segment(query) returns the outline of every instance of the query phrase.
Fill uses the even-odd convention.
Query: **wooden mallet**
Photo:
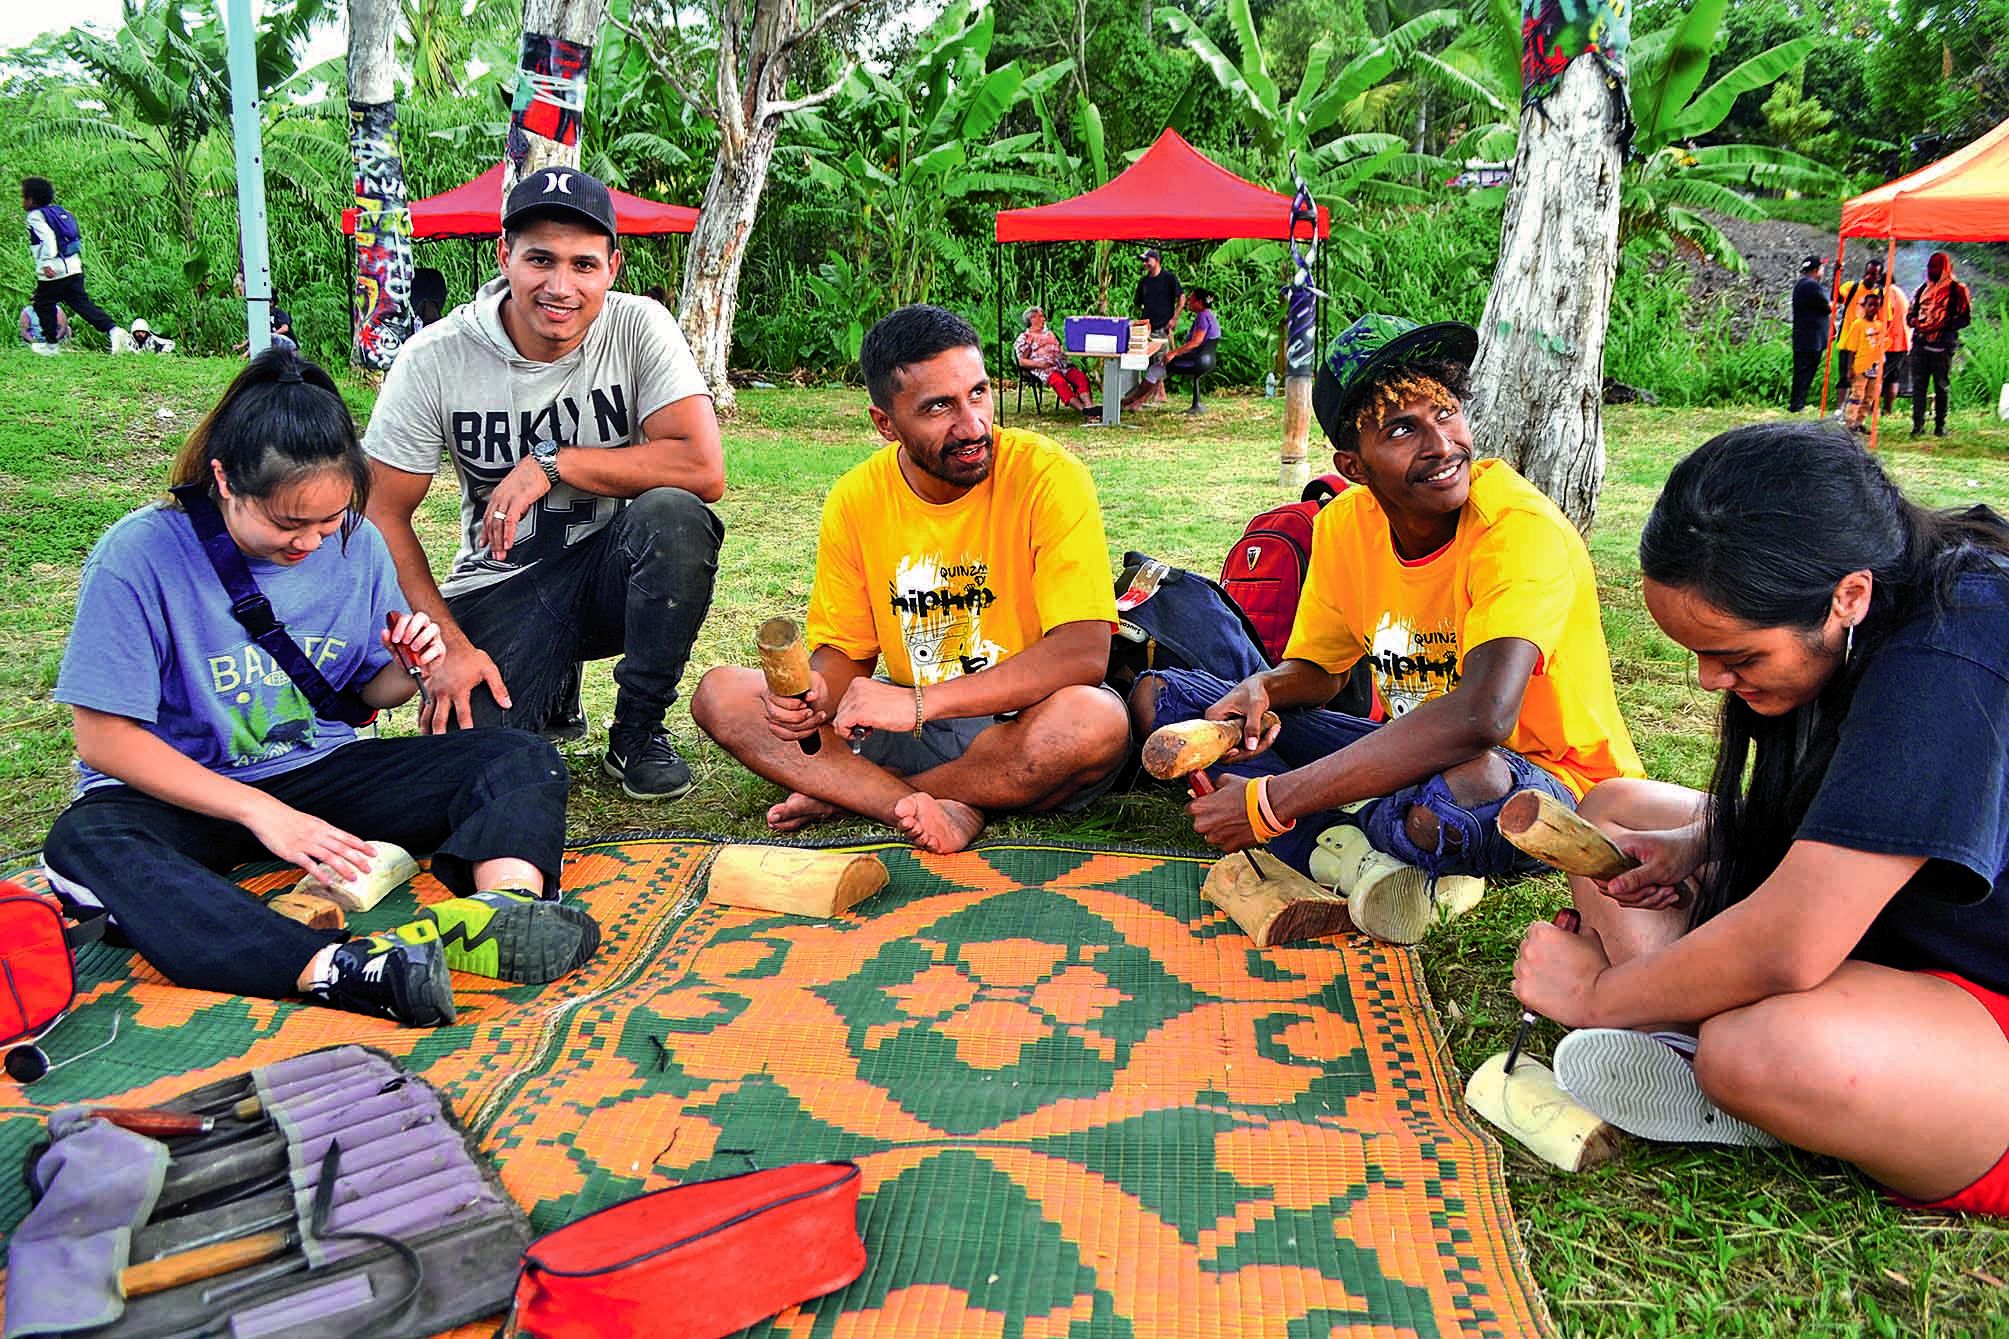
[[[774,617],[764,621],[757,630],[756,647],[768,690],[778,697],[790,697],[806,703],[812,687],[811,667],[800,629],[793,620],[785,617]],[[820,731],[803,737],[798,741],[803,754],[813,756],[819,752],[821,743]]]
[[[1148,737],[1142,749],[1142,762],[1148,773],[1161,780],[1187,779],[1197,794],[1210,793],[1213,787],[1203,773],[1242,740],[1244,735],[1244,719],[1238,715],[1224,720],[1191,720],[1160,726]],[[1264,712],[1258,733],[1265,734],[1277,726],[1278,718],[1274,712]]]

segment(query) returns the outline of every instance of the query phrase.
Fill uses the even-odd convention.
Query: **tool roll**
[[[125,1339],[209,1335],[256,1339],[266,1336],[424,1336],[506,1310],[529,1227],[435,1090],[385,1053],[343,1045],[282,1061],[145,1110],[67,1107],[50,1114],[50,1142],[30,1151],[29,1182],[38,1200],[9,1243],[5,1338],[60,1334]]]

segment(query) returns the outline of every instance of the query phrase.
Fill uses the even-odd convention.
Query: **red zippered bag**
[[[534,1339],[624,1339],[670,1335],[682,1339],[722,1339],[789,1307],[843,1287],[862,1275],[867,1256],[856,1226],[860,1173],[855,1162],[798,1164],[677,1186],[624,1201],[548,1233],[526,1248],[517,1286],[514,1326]]]
[[[37,1037],[68,1011],[74,999],[76,988],[73,949],[97,938],[102,931],[101,917],[74,927],[67,924],[57,903],[10,881],[0,881],[0,1047]]]

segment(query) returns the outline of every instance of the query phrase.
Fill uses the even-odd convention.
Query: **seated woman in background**
[[[1084,413],[1093,408],[1088,379],[1082,370],[1067,360],[1059,339],[1048,327],[1044,311],[1038,305],[1027,307],[1022,316],[1026,327],[1014,344],[1014,360],[1025,375],[1042,380],[1051,387],[1062,405]]]
[[[1660,629],[1694,653],[1701,685],[1725,695],[1711,792],[1634,778],[1602,782],[1579,807],[1642,866],[1605,883],[1571,880],[1585,932],[1530,926],[1514,970],[1514,991],[1529,1008],[1575,1029],[1556,1048],[1555,1074],[1566,1091],[1606,1120],[1649,1139],[1767,1145],[1777,1141],[1851,1161],[1908,1205],[2009,1216],[2009,747],[2009,526],[1987,509],[1935,513],[1906,500],[1873,457],[1831,426],[1785,422],[1739,428],[1713,439],[1675,467],[1641,535],[1644,602]]]
[[[1165,370],[1170,375],[1198,375],[1211,370],[1215,362],[1214,348],[1222,335],[1222,326],[1213,308],[1214,296],[1209,289],[1195,287],[1185,291],[1181,302],[1191,319],[1183,339],[1166,353]],[[1132,408],[1149,399],[1164,399],[1163,384],[1146,381],[1139,384],[1125,400],[1125,409]]]
[[[349,411],[326,372],[277,346],[255,356],[188,440],[174,463],[172,499],[128,514],[100,539],[82,571],[76,617],[52,697],[72,707],[81,787],[45,841],[45,869],[66,902],[102,906],[131,946],[174,985],[266,999],[296,995],[415,1027],[454,1021],[451,968],[529,984],[548,981],[586,961],[599,943],[588,914],[557,902],[568,776],[557,750],[531,733],[498,728],[389,739],[358,739],[350,722],[406,702],[443,652],[438,628],[424,613],[407,613],[383,537],[362,517],[370,477]],[[375,853],[365,836],[433,854],[431,872],[455,896],[422,908],[419,921],[365,935],[311,928],[274,911],[224,874],[242,861],[275,857],[329,882],[358,877]],[[294,648],[253,636],[236,611],[261,595]],[[236,604],[228,580],[251,590]]]

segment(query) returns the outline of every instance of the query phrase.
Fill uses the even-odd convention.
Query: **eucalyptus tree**
[[[853,54],[867,35],[867,20],[892,7],[889,0],[632,0],[629,18],[614,20],[644,48],[663,83],[718,128],[718,144],[697,227],[687,246],[678,313],[683,330],[720,409],[729,412],[734,401],[726,370],[746,250],[782,129],[792,116],[838,97],[858,66]],[[814,69],[813,53],[833,54],[846,62],[836,76],[816,89],[790,93],[800,66]]]

